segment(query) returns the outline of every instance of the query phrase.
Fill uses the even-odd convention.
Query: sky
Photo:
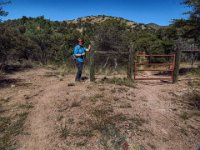
[[[1,18],[4,20],[21,18],[23,16],[32,17],[43,16],[48,19],[55,21],[72,20],[81,17],[94,15],[105,15],[125,18],[126,19],[140,23],[155,23],[161,25],[169,25],[173,19],[182,18],[187,18],[187,15],[182,14],[190,9],[185,6],[186,5],[181,5],[182,0],[11,0],[12,2],[11,4],[4,6],[4,9],[9,12],[9,16]]]

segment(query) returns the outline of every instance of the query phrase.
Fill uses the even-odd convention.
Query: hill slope
[[[94,24],[99,24],[105,22],[107,20],[117,20],[121,22],[121,23],[125,23],[128,27],[132,29],[137,28],[146,29],[153,30],[151,29],[156,30],[162,28],[162,27],[156,24],[152,25],[150,24],[144,25],[146,24],[139,23],[129,20],[119,17],[107,16],[103,15],[99,15],[97,16],[90,16],[82,17],[72,20],[67,20],[63,21],[66,22],[68,24],[87,24],[85,23]]]

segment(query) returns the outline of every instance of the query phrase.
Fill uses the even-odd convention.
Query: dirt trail
[[[60,140],[59,139],[59,137],[56,137],[57,133],[56,128],[57,110],[59,109],[55,106],[61,99],[65,98],[67,89],[68,88],[67,84],[68,84],[66,80],[65,80],[61,82],[59,78],[54,75],[53,71],[42,69],[38,69],[30,73],[30,76],[29,78],[33,84],[37,85],[39,89],[39,93],[35,95],[32,99],[29,100],[34,103],[34,107],[33,109],[30,113],[27,120],[26,127],[26,131],[27,131],[29,135],[25,135],[20,137],[20,148],[18,149],[30,150],[34,149],[32,150],[56,149],[56,139]],[[48,77],[48,73],[53,73],[53,74]],[[30,77],[36,77],[35,79]]]
[[[23,93],[29,96],[28,101],[33,102],[34,107],[29,114],[24,129],[27,134],[21,135],[17,138],[19,144],[18,149],[23,150],[40,150],[75,149],[95,149],[94,142],[83,147],[69,146],[66,140],[62,140],[58,132],[59,128],[58,118],[61,114],[66,117],[73,118],[76,120],[82,119],[85,115],[85,109],[95,104],[87,100],[91,95],[95,95],[95,93],[103,93],[105,98],[117,97],[126,100],[114,101],[112,102],[115,108],[117,104],[126,102],[131,104],[131,108],[121,108],[123,107],[116,108],[116,110],[126,114],[132,115],[136,114],[148,121],[148,123],[144,124],[140,130],[132,132],[128,130],[127,139],[129,146],[133,148],[137,145],[143,144],[148,149],[170,150],[173,149],[182,150],[193,149],[197,147],[199,133],[193,134],[188,131],[192,130],[186,129],[189,133],[185,135],[181,132],[182,128],[188,126],[188,125],[177,116],[178,111],[173,110],[177,107],[173,102],[174,95],[169,93],[176,93],[184,90],[185,86],[180,83],[177,84],[163,83],[159,81],[152,81],[138,82],[136,88],[125,88],[123,89],[119,86],[105,84],[92,84],[87,81],[83,83],[76,83],[75,86],[68,86],[74,79],[73,75],[68,75],[61,79],[57,76],[55,71],[47,69],[35,69],[24,72],[20,72],[10,76],[12,78],[18,78],[23,80],[32,84],[32,86],[27,87],[28,93],[21,89],[23,96]],[[75,101],[73,100],[81,101],[80,108],[69,108],[69,106]],[[125,92],[120,92],[112,93],[112,89],[125,90]],[[19,91],[15,91],[14,95],[20,92]],[[53,75],[49,75],[49,73],[53,73]]]
[[[19,149],[42,149],[52,149],[52,144],[54,143],[56,114],[55,101],[61,94],[62,96],[62,89],[65,89],[66,85],[66,83],[62,83],[58,82],[58,84],[49,85],[39,96],[35,97],[36,103],[33,109],[28,118],[28,130],[30,134],[31,135],[27,137],[23,140],[23,145],[24,146]]]
[[[185,149],[185,143],[179,143],[179,140],[175,140],[180,138],[178,137],[181,136],[177,131],[179,127],[175,125],[177,125],[178,121],[176,123],[175,119],[174,121],[175,115],[172,110],[173,106],[171,101],[172,97],[169,93],[172,90],[176,89],[176,86],[173,85],[169,83],[170,84],[163,83],[159,81],[147,81],[143,82],[141,81],[138,85],[138,98],[145,101],[145,106],[141,107],[143,108],[139,110],[138,111],[142,113],[141,110],[146,112],[142,114],[148,116],[149,123],[147,128],[149,128],[149,131],[154,134],[155,137],[153,139],[147,140],[148,142],[146,143],[152,143],[150,142],[156,143],[157,147],[162,150],[169,149]]]

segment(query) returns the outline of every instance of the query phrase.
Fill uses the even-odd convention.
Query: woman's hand
[[[91,49],[91,45],[89,45],[88,47],[89,51]]]

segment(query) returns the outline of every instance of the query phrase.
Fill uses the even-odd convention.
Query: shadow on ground
[[[0,78],[0,90],[2,88],[11,87],[9,86],[14,85],[22,81],[21,79],[16,79],[2,78],[4,79]]]
[[[12,73],[25,70],[26,69],[34,68],[30,65],[1,65],[0,68],[0,70],[6,73]]]
[[[192,72],[192,73],[196,72],[200,72],[200,67],[196,68],[180,68],[179,73],[181,75],[185,75]]]

